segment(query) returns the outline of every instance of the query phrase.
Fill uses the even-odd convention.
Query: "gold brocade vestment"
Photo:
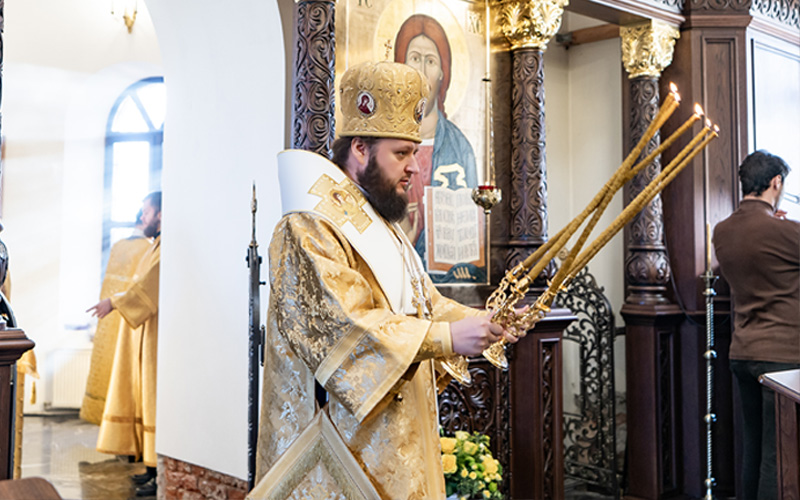
[[[79,418],[98,425],[101,423],[114,357],[121,320],[119,313],[115,310],[98,321],[93,343],[90,368]],[[128,288],[143,254],[151,245],[151,240],[144,237],[131,237],[119,241],[112,246],[100,294],[100,300],[109,298],[118,293],[123,292]]]
[[[143,456],[144,465],[156,468],[155,436],[156,373],[158,328],[159,275],[160,261],[160,237],[157,237],[140,260],[130,286],[126,291],[111,298],[114,308],[122,317],[108,392],[97,444],[98,451],[120,455]]]
[[[418,272],[427,299],[423,318],[406,309],[396,313],[376,274],[386,271],[369,264],[339,226],[314,210],[286,214],[275,228],[269,251],[270,291],[256,481],[261,479],[307,427],[319,410],[315,398],[315,379],[329,394],[328,412],[334,426],[352,454],[383,499],[439,499],[445,496],[438,431],[436,394],[437,382],[443,387],[450,379],[436,370],[437,360],[452,354],[449,322],[480,313],[441,296],[424,273]],[[397,245],[381,251],[401,253],[411,273],[410,259],[418,259],[398,225],[386,226],[397,240]],[[387,224],[373,213],[371,224]],[[349,192],[361,197],[357,189]]]

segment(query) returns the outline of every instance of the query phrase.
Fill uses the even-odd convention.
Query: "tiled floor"
[[[26,416],[24,420],[21,471],[22,477],[43,477],[52,483],[64,500],[127,500],[135,498],[139,500],[154,500],[156,497],[135,497],[135,491],[129,475],[145,472],[144,465],[140,463],[132,464],[125,459],[97,452],[95,448],[99,427],[79,420],[76,413],[71,415],[42,417],[38,416]]]

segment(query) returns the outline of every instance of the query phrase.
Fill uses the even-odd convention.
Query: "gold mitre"
[[[347,70],[342,78],[340,86],[340,103],[343,120],[339,135],[343,137],[354,136],[361,136],[404,139],[421,143],[420,126],[430,88],[426,78],[417,70],[405,64],[384,61],[375,63],[369,62],[356,65]]]

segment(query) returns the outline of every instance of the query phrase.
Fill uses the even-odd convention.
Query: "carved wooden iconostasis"
[[[572,0],[567,6],[556,0],[490,2],[492,27],[490,52],[496,181],[505,199],[491,211],[491,286],[472,284],[440,287],[444,293],[478,307],[507,270],[549,239],[545,114],[544,53],[560,24],[562,9],[597,20],[603,26],[568,34],[574,42],[606,39],[621,28],[622,60],[611,70],[622,76],[622,155],[627,154],[649,124],[672,80],[678,87],[684,104],[645,148],[646,154],[689,117],[697,101],[723,132],[626,230],[623,274],[625,297],[621,312],[625,322],[627,410],[628,416],[627,475],[619,486],[629,498],[666,498],[676,495],[701,496],[705,469],[704,423],[705,403],[703,347],[705,334],[701,273],[705,270],[705,228],[725,218],[739,205],[737,166],[750,150],[768,148],[795,164],[800,160],[800,81],[800,3],[796,0],[636,0]],[[482,78],[486,56],[484,4],[452,0],[348,0],[344,2],[301,0],[297,3],[292,141],[293,146],[328,154],[334,133],[334,79],[348,67],[365,60],[395,59],[401,26],[413,16],[434,18],[445,34],[452,55],[450,81],[441,102],[447,117],[463,134],[475,154],[475,182],[481,182],[484,169]],[[497,456],[509,471],[504,487],[512,498],[563,498],[565,453],[561,395],[562,340],[581,339],[574,331],[562,333],[574,316],[567,313],[539,326],[509,353],[511,371],[502,373],[478,359],[472,366],[474,388],[450,387],[441,398],[442,422],[446,429],[467,428],[491,434]],[[714,468],[719,495],[736,493],[734,403],[726,353],[730,336],[729,293],[725,284],[719,281],[715,322],[718,342]],[[626,203],[661,169],[659,160],[626,188]],[[574,429],[603,424],[601,435],[614,434],[613,425],[573,420]],[[601,482],[614,484],[613,471],[620,464],[605,461]],[[613,336],[613,320],[599,318],[593,328]],[[609,363],[608,339],[597,337],[603,363]],[[586,307],[567,297],[560,305],[591,308],[603,301],[594,297]],[[691,134],[668,149],[663,157],[672,158],[688,141]],[[540,276],[539,286],[555,271],[555,263]],[[579,401],[601,393],[582,391]],[[595,459],[571,455],[577,464]],[[603,423],[610,418],[604,405]]]

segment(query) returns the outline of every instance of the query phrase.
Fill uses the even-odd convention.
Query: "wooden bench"
[[[40,500],[63,500],[52,484],[40,477],[35,477],[21,479],[0,481],[0,497],[4,500],[29,500],[33,499]]]

